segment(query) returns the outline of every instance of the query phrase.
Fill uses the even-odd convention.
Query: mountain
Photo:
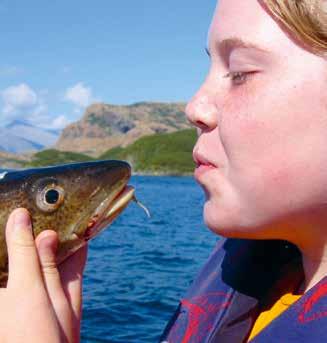
[[[93,104],[87,108],[81,120],[67,126],[62,132],[59,139],[56,144],[55,148],[62,151],[69,151],[83,153],[93,156],[97,156],[114,147],[125,147],[134,142],[141,137],[159,133],[167,133],[189,128],[191,127],[186,118],[184,113],[185,103],[172,103],[140,102],[130,105],[123,106],[100,103]]]
[[[20,155],[8,153],[1,151],[0,152],[0,168],[11,169],[15,169],[24,167],[31,157],[27,155]]]
[[[53,149],[47,149],[36,153],[31,156],[30,160],[26,161],[24,167],[36,167],[49,166],[63,164],[78,162],[83,162],[95,160],[91,157],[83,154],[77,153],[72,152],[60,151]]]
[[[197,134],[195,129],[188,129],[170,133],[158,134],[142,137],[133,143],[124,148],[119,147],[111,149],[100,156],[99,159],[120,159],[128,161],[132,166],[133,172],[144,174],[155,174],[160,175],[164,174],[175,175],[192,174],[194,170],[195,165],[193,161],[192,154],[193,148],[196,142]]]
[[[36,167],[63,164],[66,163],[88,161],[101,159],[120,159],[128,161],[132,166],[133,173],[143,174],[170,175],[183,175],[192,173],[195,166],[192,157],[192,151],[197,138],[196,129],[187,129],[169,133],[164,133],[141,137],[132,144],[124,148],[118,147],[108,150],[103,154],[95,158],[79,153],[65,152],[52,149],[44,150],[35,154],[26,162],[24,166],[29,167]]]
[[[15,135],[26,138],[27,137],[33,137],[36,142],[41,145],[45,146],[54,145],[59,136],[61,130],[49,129],[39,127],[32,124],[26,121],[22,120],[14,120],[5,127],[9,130],[14,131]]]
[[[35,151],[39,151],[45,147],[54,145],[57,140],[59,136],[59,131],[55,130],[51,130],[38,127],[26,121],[20,120],[15,120],[7,125],[3,128],[0,128],[0,150],[5,152],[16,153],[23,153]]]

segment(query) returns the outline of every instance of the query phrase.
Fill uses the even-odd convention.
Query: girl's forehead
[[[248,33],[258,33],[258,26],[263,27],[267,25],[267,20],[269,20],[269,17],[262,6],[255,0],[248,1],[226,0],[220,0],[217,4],[213,19],[213,24],[211,30],[215,31],[219,28],[219,31],[234,31],[242,30],[246,29]]]
[[[217,50],[219,47],[235,45],[239,46],[243,45],[250,46],[259,50],[273,53],[277,55],[288,57],[294,53],[294,56],[299,56],[299,52],[303,49],[296,44],[290,37],[288,32],[278,24],[260,1],[254,0],[249,1],[229,0],[219,0],[208,32],[207,43],[209,50],[213,49]]]

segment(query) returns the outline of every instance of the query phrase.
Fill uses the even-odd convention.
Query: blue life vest
[[[270,241],[227,239],[221,239],[206,263],[186,294],[185,298],[181,300],[176,312],[168,324],[159,342],[180,343],[242,343],[246,342],[256,319],[261,312],[268,308],[280,298],[286,292],[292,292],[304,278],[301,255],[300,251],[293,245],[284,241]],[[306,293],[251,340],[251,343],[319,343],[327,342],[327,277],[324,277],[321,281]]]

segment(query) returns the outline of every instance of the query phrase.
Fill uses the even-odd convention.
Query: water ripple
[[[182,296],[203,263],[210,253],[217,239],[202,223],[202,211],[203,195],[201,190],[190,177],[134,177],[131,182],[136,188],[137,197],[150,209],[152,216],[150,221],[138,206],[132,203],[111,227],[90,243],[88,262],[86,267],[83,297],[82,343],[123,343],[156,342]]]

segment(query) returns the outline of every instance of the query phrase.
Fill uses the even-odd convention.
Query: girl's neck
[[[314,286],[327,275],[327,250],[323,256],[317,257],[307,255],[305,251],[302,251],[302,257],[305,276],[305,279],[301,288],[301,291],[306,292]]]

